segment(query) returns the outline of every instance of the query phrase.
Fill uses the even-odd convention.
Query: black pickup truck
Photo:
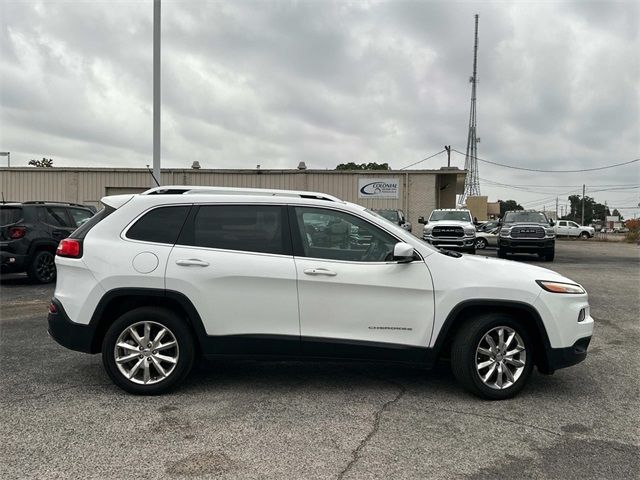
[[[521,211],[507,211],[502,220],[498,240],[498,258],[506,258],[507,254],[520,253],[536,254],[548,261],[553,261],[555,252],[555,232],[553,228],[554,223],[548,219],[544,213],[535,211]]]

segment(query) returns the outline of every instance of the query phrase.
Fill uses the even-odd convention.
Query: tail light
[[[81,241],[74,239],[63,239],[59,244],[56,251],[56,255],[63,257],[78,258],[82,256]]]
[[[24,237],[26,233],[26,228],[24,227],[11,227],[8,232],[10,240],[11,239],[19,239]]]

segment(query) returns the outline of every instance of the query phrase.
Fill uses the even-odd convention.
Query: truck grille
[[[511,231],[511,238],[545,238],[545,230],[540,227],[514,227]]]
[[[432,231],[432,235],[435,237],[464,237],[464,231],[462,227],[452,226],[453,227],[441,226],[435,226]]]

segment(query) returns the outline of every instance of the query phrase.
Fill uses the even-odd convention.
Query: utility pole
[[[558,216],[558,197],[556,197],[556,201],[555,214],[555,218],[556,216],[555,220],[557,221],[559,217]]]
[[[584,221],[585,217],[584,213],[585,203],[585,184],[583,184],[582,195],[582,217],[581,215],[582,221],[581,223],[584,227]]]
[[[154,0],[153,21],[153,175],[155,179],[154,183],[160,182],[160,170],[161,160],[160,156],[161,144],[161,134],[160,130],[161,126],[161,0]]]
[[[445,145],[444,147],[447,152],[448,161],[447,162],[447,167],[450,167],[450,160],[451,146],[449,145]]]

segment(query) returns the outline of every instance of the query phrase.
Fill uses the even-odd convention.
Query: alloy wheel
[[[132,382],[144,385],[155,384],[161,382],[171,375],[175,369],[179,358],[179,348],[175,335],[166,327],[157,322],[149,321],[142,321],[129,326],[119,335],[114,348],[114,359],[120,373]]]
[[[525,344],[519,334],[512,328],[505,326],[497,326],[486,333],[477,345],[475,359],[477,373],[481,381],[488,387],[500,390],[508,388],[518,381],[524,370],[527,359]]]
[[[54,256],[47,252],[39,255],[36,261],[35,269],[37,273],[39,279],[44,282],[48,282],[52,280],[55,275],[55,267]]]

